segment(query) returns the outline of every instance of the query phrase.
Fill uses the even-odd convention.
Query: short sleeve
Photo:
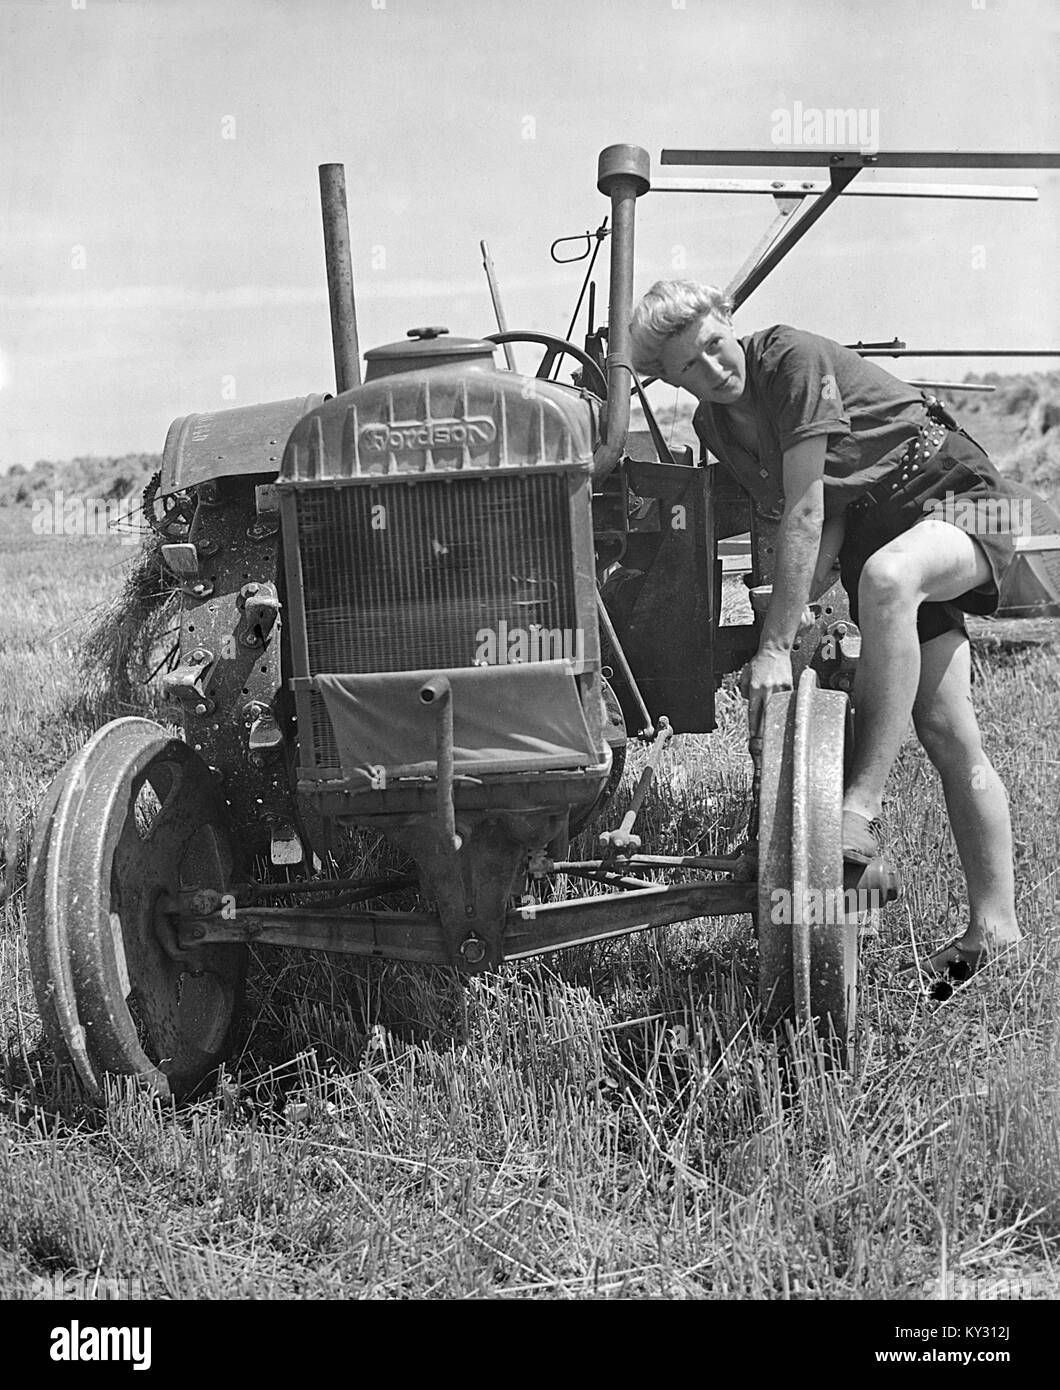
[[[848,436],[851,429],[838,384],[839,368],[834,345],[818,335],[779,325],[763,355],[758,387],[767,410],[775,423],[781,450],[785,451],[805,439],[820,435]]]

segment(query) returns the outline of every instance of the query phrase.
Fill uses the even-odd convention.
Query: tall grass
[[[757,1026],[756,949],[746,917],[689,923],[519,964],[461,986],[445,971],[264,948],[253,954],[248,1015],[240,1046],[209,1096],[183,1108],[165,1107],[130,1086],[114,1085],[105,1111],[89,1111],[41,1039],[24,950],[23,887],[7,902],[0,940],[0,1006],[5,1044],[0,1082],[0,1297],[28,1297],[57,1272],[132,1282],[144,1297],[836,1298],[1056,1297],[1060,1223],[1060,1037],[1057,994],[1060,839],[1054,730],[1060,720],[1060,654],[1054,640],[980,649],[975,691],[989,750],[1008,786],[1014,813],[1021,920],[1032,944],[1026,960],[982,973],[942,1005],[897,978],[892,967],[915,945],[922,953],[961,922],[960,876],[935,774],[914,744],[902,750],[885,811],[893,849],[905,870],[905,894],[863,944],[859,1033],[849,1071],[828,1068],[808,1036],[769,1041]],[[108,540],[57,543],[29,536],[22,514],[9,513],[2,571],[11,601],[0,618],[4,804],[26,839],[32,808],[50,777],[98,720],[129,710],[110,693],[88,709],[76,663],[77,635],[121,585],[129,551]],[[718,735],[676,740],[644,818],[653,847],[712,851],[743,831],[748,779],[741,701],[723,689]]]

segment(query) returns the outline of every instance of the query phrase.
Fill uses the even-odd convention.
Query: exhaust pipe
[[[337,394],[361,384],[360,360],[344,168],[343,164],[318,165],[326,264]]]
[[[607,147],[598,156],[598,190],[611,199],[611,230],[607,373],[608,395],[604,436],[594,452],[593,477],[603,477],[613,469],[622,456],[629,424],[632,385],[629,323],[632,311],[634,252],[635,203],[637,198],[650,189],[650,158],[647,151],[639,146],[620,144]]]

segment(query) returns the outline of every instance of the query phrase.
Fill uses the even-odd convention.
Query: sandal
[[[972,977],[988,961],[989,953],[987,947],[971,948],[963,946],[960,938],[954,938],[939,949],[917,961],[913,960],[903,965],[903,970],[911,973],[918,970],[929,980],[945,980],[950,983],[963,983]]]
[[[844,810],[842,814],[841,836],[842,844],[842,853],[844,862],[864,865],[882,855],[882,829],[879,821],[853,811]]]
[[[944,982],[949,985],[962,984],[969,980],[992,959],[996,960],[1010,952],[1018,950],[1025,938],[1010,943],[992,954],[989,946],[972,948],[962,945],[963,937],[954,938],[937,950],[916,960],[904,960],[897,970],[900,975],[918,973],[930,983]]]

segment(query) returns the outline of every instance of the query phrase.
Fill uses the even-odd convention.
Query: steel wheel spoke
[[[159,1063],[164,1066],[166,1060],[178,1057],[181,1050],[181,1033],[177,1003],[180,975],[179,967],[165,958],[159,951],[153,968],[134,982],[131,998],[148,1033]]]
[[[125,822],[115,853],[115,867],[121,880],[132,885],[160,884],[165,882],[166,867],[153,852],[150,841],[141,838],[131,815]]]

